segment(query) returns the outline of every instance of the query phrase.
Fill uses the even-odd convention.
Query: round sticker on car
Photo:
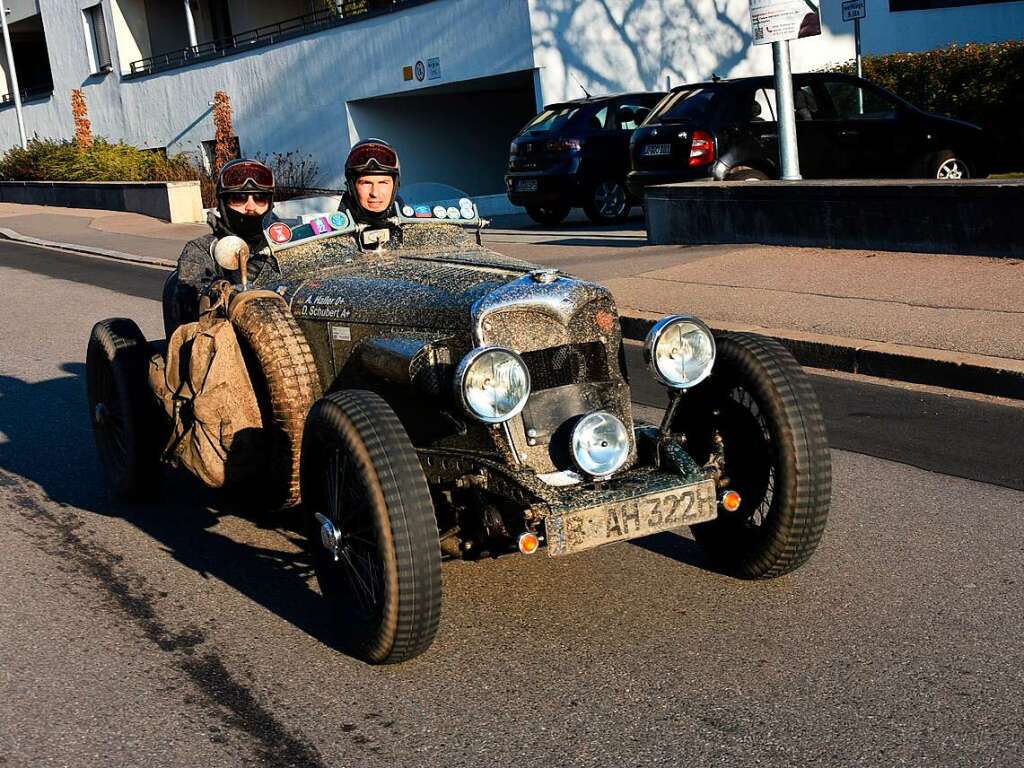
[[[438,205],[433,208],[433,213],[434,217],[441,219],[446,218],[447,214],[445,206]]]
[[[267,231],[269,239],[273,242],[278,244],[282,244],[290,241],[292,237],[292,230],[288,225],[281,222],[276,222],[270,226]]]
[[[328,219],[329,223],[333,229],[339,230],[345,228],[347,225],[347,218],[345,214],[341,213],[334,213]]]
[[[414,211],[413,207],[409,205],[405,205],[402,209],[402,214],[407,217],[414,217]]]

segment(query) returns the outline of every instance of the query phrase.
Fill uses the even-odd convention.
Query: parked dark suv
[[[886,89],[857,77],[835,73],[811,73],[794,75],[794,102],[801,174],[806,178],[922,178],[959,179],[986,174],[981,129],[968,123],[923,112]],[[676,87],[658,104],[631,137],[630,150],[632,169],[627,179],[631,194],[641,199],[645,185],[701,179],[738,180],[777,178],[779,149],[774,79],[767,76],[699,83]]]
[[[515,205],[525,206],[529,215],[538,223],[553,224],[561,222],[573,207],[582,206],[590,219],[597,223],[611,223],[625,219],[631,206],[641,200],[629,196],[624,185],[629,166],[629,137],[665,92],[644,92],[601,97],[593,97],[549,105],[512,140],[506,185],[509,199]]]

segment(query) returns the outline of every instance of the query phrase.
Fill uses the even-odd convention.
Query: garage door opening
[[[347,103],[354,141],[370,137],[382,138],[392,143],[399,152],[402,164],[402,183],[435,182],[451,185],[477,198],[495,195],[504,196],[504,178],[511,139],[536,113],[533,70],[484,78]]]

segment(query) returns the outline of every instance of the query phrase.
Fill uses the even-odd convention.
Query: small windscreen
[[[667,121],[697,119],[707,116],[722,96],[719,90],[707,88],[697,88],[674,92],[660,102],[648,117],[643,124],[649,124]]]

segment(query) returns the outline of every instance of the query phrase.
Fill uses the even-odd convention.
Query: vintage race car
[[[647,366],[667,392],[661,423],[646,423],[633,415],[620,320],[612,294],[599,285],[500,255],[479,244],[480,218],[468,198],[457,197],[433,204],[402,203],[398,239],[361,231],[344,211],[267,221],[265,234],[279,269],[264,269],[254,282],[222,289],[222,311],[236,329],[259,402],[266,448],[257,496],[302,517],[321,591],[336,613],[343,650],[371,663],[402,662],[428,649],[441,618],[441,559],[511,553],[561,555],[688,526],[715,566],[745,578],[775,577],[795,569],[809,558],[822,537],[830,502],[830,457],[820,408],[807,377],[789,353],[775,341],[744,333],[713,334],[701,320],[680,313],[655,323],[643,344]],[[135,323],[122,318],[99,322],[92,333],[87,364],[91,416],[99,452],[114,490],[129,496],[152,488],[167,450],[168,424],[157,408],[144,371],[160,345],[148,345]]]

